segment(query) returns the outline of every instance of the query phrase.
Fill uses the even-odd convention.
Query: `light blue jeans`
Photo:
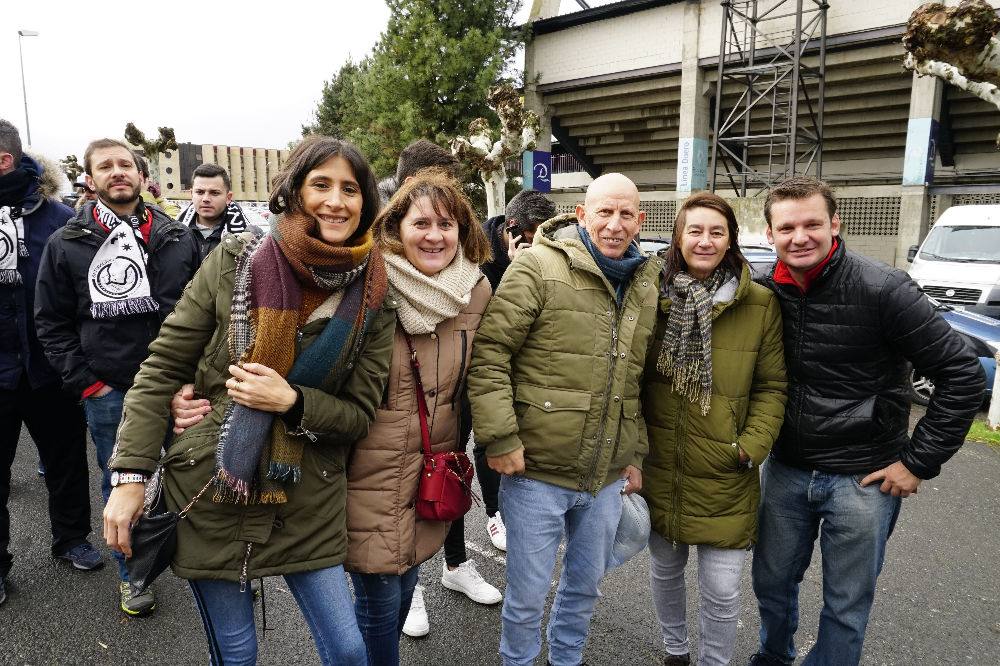
[[[323,569],[283,576],[310,627],[322,665],[367,666],[367,657],[365,647],[356,619],[350,592],[343,567],[338,566]],[[253,666],[257,660],[257,642],[252,593],[249,584],[242,593],[238,583],[220,580],[190,580],[189,583],[202,619],[208,643],[211,666]]]
[[[415,566],[400,575],[351,573],[356,598],[355,609],[358,622],[367,650],[369,666],[398,666],[400,635],[408,613],[414,590],[418,580],[419,566]]]
[[[588,493],[566,489],[522,476],[502,476],[500,494],[507,534],[507,584],[502,611],[501,656],[505,666],[529,666],[541,651],[541,625],[546,597],[550,589],[558,548],[564,532],[567,538],[560,579],[548,624],[549,662],[554,666],[579,666],[589,629],[589,623],[599,596],[598,586],[606,569],[622,509],[621,494],[625,480],[619,480],[603,488],[596,497]]]
[[[109,461],[114,448],[117,431],[122,415],[125,394],[117,389],[113,389],[104,396],[84,399],[83,404],[89,432],[95,445],[97,461],[102,473],[101,490],[105,505],[111,493]],[[118,565],[120,580],[129,581],[124,555],[116,551],[111,551]]]
[[[901,499],[881,492],[878,482],[862,488],[859,482],[865,475],[844,475],[796,469],[769,458],[762,471],[762,497],[759,514],[759,540],[755,549],[752,568],[753,588],[758,601],[761,620],[760,653],[790,665],[795,657],[794,637],[798,624],[798,588],[809,565],[817,535],[820,539],[823,574],[823,602],[816,642],[801,666],[847,666],[860,663],[864,639],[877,581],[884,559],[886,543],[893,530],[900,510]]]
[[[725,549],[702,545],[697,545],[699,596],[699,647],[697,665],[702,666],[725,666],[731,662],[735,646],[740,605],[740,584],[747,549]],[[687,630],[685,570],[691,546],[684,544],[671,544],[654,531],[650,533],[649,547],[651,555],[650,574],[652,595],[666,650],[669,655],[684,655],[690,652]]]

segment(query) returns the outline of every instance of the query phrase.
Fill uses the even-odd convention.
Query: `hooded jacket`
[[[35,318],[38,335],[49,361],[59,372],[67,389],[78,395],[99,380],[121,391],[129,390],[140,365],[147,355],[149,344],[156,338],[162,321],[169,315],[185,286],[197,270],[200,260],[196,241],[186,227],[169,218],[159,208],[151,207],[153,218],[148,247],[147,273],[152,297],[160,304],[158,312],[117,317],[112,319],[93,319],[90,311],[91,301],[88,283],[91,262],[108,235],[93,219],[94,202],[88,202],[68,224],[52,234],[41,260],[35,299]]]
[[[656,319],[660,258],[650,257],[635,270],[619,307],[616,292],[578,236],[575,215],[561,215],[540,225],[531,248],[516,256],[488,308],[477,335],[468,387],[477,442],[486,446],[488,456],[500,456],[524,447],[525,476],[553,485],[594,494],[620,477],[625,466],[633,465],[641,469],[648,447],[639,394],[645,360]]]
[[[911,278],[903,272],[846,250],[842,238],[828,263],[803,296],[797,286],[775,283],[772,275],[763,282],[776,293],[782,309],[785,355],[789,383],[784,425],[771,453],[778,461],[796,468],[862,476],[900,460],[917,478],[928,479],[938,476],[942,465],[961,447],[986,389],[984,373],[978,359],[948,323],[939,316]],[[935,391],[925,414],[908,437],[910,403],[908,365],[935,383]]]
[[[43,157],[23,154],[20,167],[37,173],[37,181],[29,187],[22,205],[25,239],[30,256],[18,258],[18,270],[22,278],[22,285],[0,285],[0,390],[17,388],[24,372],[30,385],[34,388],[59,382],[59,374],[49,363],[38,340],[33,315],[36,280],[47,239],[75,215],[71,209],[58,201],[59,182],[59,167]]]
[[[231,504],[214,502],[209,491],[177,526],[177,548],[172,561],[173,572],[181,578],[239,580],[248,542],[254,544],[247,563],[249,577],[273,576],[332,567],[343,563],[347,552],[345,459],[353,443],[367,434],[386,381],[395,319],[393,310],[382,307],[372,321],[346,367],[354,369],[342,375],[334,391],[298,385],[303,397],[300,426],[289,433],[304,443],[300,481],[287,488],[288,502],[281,504]],[[127,394],[111,468],[153,471],[159,461],[163,467],[164,499],[169,510],[176,511],[188,503],[214,474],[220,426],[230,401],[226,387],[231,360],[228,345],[236,260],[252,236],[248,233],[228,236],[207,259],[152,345],[133,389]],[[209,399],[214,409],[202,421],[167,440],[166,455],[161,458],[161,444],[168,433],[168,415],[172,394],[193,377],[196,393]],[[302,326],[296,341],[295,357],[317,341],[330,319],[319,318]]]

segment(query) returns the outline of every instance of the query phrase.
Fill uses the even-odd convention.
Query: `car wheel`
[[[910,375],[911,397],[913,403],[924,406],[928,404],[931,396],[934,390],[934,385],[931,380],[918,374],[915,370],[911,369]]]

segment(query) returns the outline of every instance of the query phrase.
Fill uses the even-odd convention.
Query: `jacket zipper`
[[[673,524],[672,547],[676,551],[678,546],[679,528],[680,522],[679,503],[679,499],[681,488],[681,473],[683,462],[683,453],[682,449],[685,445],[686,437],[682,436],[677,438],[678,444],[675,448],[674,475],[673,484],[674,488],[671,513]],[[682,407],[679,412],[681,417],[677,427],[678,433],[686,433],[688,406],[685,401],[681,400]]]

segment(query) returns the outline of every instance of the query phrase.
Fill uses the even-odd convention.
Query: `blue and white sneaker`
[[[97,570],[104,566],[104,562],[101,555],[90,543],[86,541],[55,557],[59,559],[65,560],[71,563],[73,567],[80,570],[89,571]]]

